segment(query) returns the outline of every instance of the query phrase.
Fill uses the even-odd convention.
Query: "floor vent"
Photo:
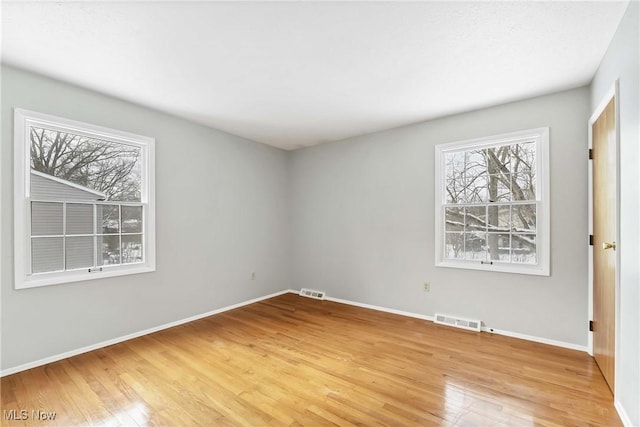
[[[299,295],[302,296],[316,299],[323,300],[325,299],[325,292],[311,289],[301,288]]]
[[[438,324],[446,325],[479,332],[481,329],[481,321],[462,318],[449,315],[440,314],[436,313],[434,322]]]

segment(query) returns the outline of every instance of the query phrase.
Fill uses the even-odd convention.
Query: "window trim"
[[[155,139],[150,137],[19,108],[14,108],[14,284],[16,290],[59,284],[150,272],[156,270],[155,223]],[[30,210],[30,154],[28,136],[29,126],[37,126],[52,130],[58,130],[98,139],[140,147],[142,160],[141,171],[142,180],[141,187],[141,203],[144,207],[143,228],[143,241],[144,261],[140,263],[111,266],[104,266],[98,271],[90,272],[86,269],[58,272],[30,274],[31,226],[29,218]]]
[[[522,274],[550,276],[550,219],[549,130],[548,126],[527,130],[496,135],[441,144],[435,146],[435,231],[435,266],[464,269]],[[477,261],[444,259],[444,239],[443,208],[446,203],[444,198],[445,172],[445,153],[453,151],[465,151],[516,143],[525,141],[529,142],[536,141],[536,161],[537,187],[535,203],[539,206],[536,218],[536,246],[538,263],[534,265],[509,263],[481,263]]]

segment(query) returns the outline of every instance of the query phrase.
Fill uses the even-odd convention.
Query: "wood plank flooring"
[[[301,425],[482,426],[506,425],[515,426],[621,426],[612,397],[594,361],[585,353],[484,333],[475,333],[437,325],[431,322],[325,301],[319,301],[288,294],[37,368],[1,378],[2,425],[119,426],[225,426]],[[55,420],[36,420],[34,416],[44,418],[55,411]]]

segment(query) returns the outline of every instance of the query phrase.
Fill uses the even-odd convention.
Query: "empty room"
[[[0,5],[1,32],[0,269],[0,426],[355,426],[640,426],[640,2],[632,1],[309,2],[122,1],[3,1]]]

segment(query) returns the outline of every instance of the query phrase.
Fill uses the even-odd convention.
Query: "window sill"
[[[116,267],[110,268],[104,271],[94,272],[89,273],[86,269],[79,271],[71,272],[42,274],[25,277],[21,281],[17,279],[15,285],[16,290],[62,284],[106,278],[145,273],[151,272],[155,272],[155,266],[150,266],[142,264],[138,266]]]
[[[478,261],[469,262],[469,261],[447,261],[436,262],[436,267],[440,267],[460,269],[477,270],[481,271],[507,273],[529,275],[550,276],[550,272],[548,266],[538,265],[528,265],[522,264],[518,265],[497,263],[493,264],[482,264]]]

